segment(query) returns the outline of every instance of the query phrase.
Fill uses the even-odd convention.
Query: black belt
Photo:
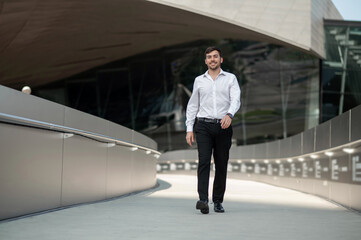
[[[220,123],[221,119],[217,119],[205,118],[198,118],[199,123],[200,122],[213,123]]]

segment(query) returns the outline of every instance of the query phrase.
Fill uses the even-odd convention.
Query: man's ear
[[[223,57],[221,57],[220,62],[223,63]]]

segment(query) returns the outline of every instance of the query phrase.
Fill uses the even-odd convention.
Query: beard
[[[208,65],[209,69],[213,70],[217,70],[220,66],[220,65],[216,63],[215,65],[210,65],[212,64]]]

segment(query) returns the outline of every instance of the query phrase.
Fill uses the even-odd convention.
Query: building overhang
[[[223,20],[213,15],[208,16],[183,9],[143,0],[123,0],[89,1],[85,3],[77,1],[43,2],[33,0],[25,2],[6,2],[2,3],[0,14],[0,75],[0,84],[15,88],[20,88],[25,85],[38,86],[64,78],[100,65],[152,50],[183,43],[204,39],[239,39],[273,43],[296,49],[319,57],[319,54],[308,46],[301,43],[293,42],[281,36],[268,34],[237,22],[228,20]]]

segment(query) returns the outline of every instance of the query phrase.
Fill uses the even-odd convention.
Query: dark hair
[[[219,52],[220,57],[222,57],[222,55],[221,51],[218,47],[212,46],[210,47],[209,47],[206,49],[204,54],[206,58],[206,55],[211,52],[216,50],[217,51]]]

